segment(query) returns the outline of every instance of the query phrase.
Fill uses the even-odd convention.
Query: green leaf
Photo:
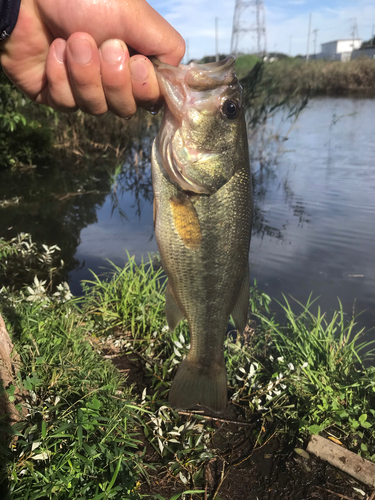
[[[109,484],[107,488],[107,492],[109,492],[112,488],[115,482],[121,466],[122,461],[122,457],[120,457],[117,464],[116,468],[110,483]]]
[[[176,494],[171,497],[170,500],[176,500],[181,497],[179,496],[190,494],[194,494],[203,493],[206,491],[202,490],[188,490],[181,493]]]
[[[361,426],[366,429],[373,427],[371,426],[373,425],[369,422],[366,421],[362,423]]]
[[[83,432],[82,429],[82,425],[78,425],[77,433],[78,441],[80,448],[82,447],[83,435],[82,437]]]
[[[310,457],[308,453],[304,450],[300,448],[295,448],[294,451],[301,456],[306,459],[309,459]]]
[[[42,426],[41,430],[42,438],[45,439],[46,437],[47,429],[47,425],[45,420],[42,421]]]
[[[309,426],[309,428],[308,429],[311,434],[318,434],[322,431],[322,427],[319,425],[314,425],[316,424]]]
[[[94,447],[91,447],[85,443],[83,443],[83,448],[85,449],[87,453],[90,457],[94,457],[97,453]]]
[[[367,414],[363,414],[358,418],[360,419],[358,419],[361,424],[367,420]]]
[[[368,449],[365,443],[361,443],[361,450],[366,452],[367,450],[368,452]]]

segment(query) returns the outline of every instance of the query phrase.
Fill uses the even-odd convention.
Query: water
[[[331,312],[338,307],[339,296],[347,313],[364,311],[359,323],[371,329],[375,324],[375,148],[373,120],[375,113],[375,100],[323,98],[311,101],[290,132],[276,161],[261,169],[258,161],[253,162],[256,215],[250,253],[251,277],[272,297],[281,300],[283,293],[305,303],[312,291],[323,311]],[[107,258],[121,266],[127,258],[126,250],[140,258],[157,251],[152,222],[152,194],[149,158],[151,145],[151,135],[132,145],[116,185],[116,196],[110,193],[110,177],[104,168],[72,175],[72,170],[52,174],[49,170],[33,174],[32,182],[19,178],[0,177],[0,200],[21,194],[20,203],[0,209],[0,236],[10,237],[20,231],[31,232],[37,241],[60,244],[68,270],[71,289],[76,294],[81,293],[80,280],[90,278],[89,268],[100,274],[103,267],[108,267]],[[273,130],[283,136],[290,124],[282,124]],[[77,185],[85,194],[77,195]],[[280,147],[280,141],[273,143]]]
[[[261,203],[270,224],[281,232],[280,238],[256,236],[252,241],[250,258],[253,277],[258,279],[259,285],[274,297],[280,298],[282,293],[291,295],[302,302],[306,302],[310,293],[317,297],[323,311],[331,311],[337,308],[339,296],[347,313],[367,310],[359,320],[368,327],[375,326],[375,195],[375,143],[373,139],[372,117],[375,110],[375,100],[327,99],[313,100],[300,117],[285,146],[288,150],[280,158],[273,178],[269,180]]]

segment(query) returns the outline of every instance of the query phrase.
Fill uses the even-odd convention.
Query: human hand
[[[83,0],[22,0],[17,23],[10,37],[0,44],[0,62],[6,74],[26,95],[36,102],[49,105],[58,110],[67,111],[79,108],[85,112],[96,115],[103,114],[109,109],[121,117],[131,117],[139,106],[150,109],[157,104],[161,97],[153,65],[144,55],[154,55],[164,62],[177,66],[184,54],[185,46],[182,37],[144,0],[113,0],[109,1]],[[130,56],[128,47],[138,53]]]

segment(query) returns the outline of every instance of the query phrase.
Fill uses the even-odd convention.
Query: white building
[[[320,59],[335,60],[346,61],[350,60],[352,51],[360,48],[362,40],[360,39],[341,39],[321,44],[321,53],[316,56]]]

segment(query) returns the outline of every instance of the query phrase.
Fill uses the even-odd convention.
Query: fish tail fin
[[[189,409],[201,405],[211,410],[216,413],[220,413],[225,410],[227,402],[227,381],[224,356],[221,363],[212,363],[208,366],[192,360],[188,356],[181,364],[173,381],[169,395],[169,401],[171,406],[180,409]]]

